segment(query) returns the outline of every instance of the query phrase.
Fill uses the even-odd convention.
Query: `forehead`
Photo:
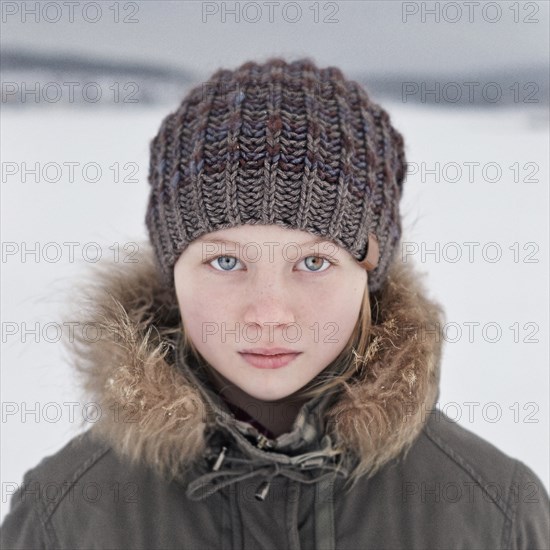
[[[204,234],[195,240],[196,244],[209,243],[222,243],[235,244],[243,246],[250,243],[254,243],[261,244],[265,242],[283,244],[292,243],[301,246],[312,245],[318,243],[331,243],[337,246],[332,240],[319,236],[307,231],[286,228],[275,225],[243,225]]]

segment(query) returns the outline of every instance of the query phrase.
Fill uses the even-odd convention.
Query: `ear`
[[[372,271],[377,267],[379,260],[379,248],[378,243],[376,238],[373,234],[369,234],[368,243],[367,253],[364,259],[359,262],[367,271]]]

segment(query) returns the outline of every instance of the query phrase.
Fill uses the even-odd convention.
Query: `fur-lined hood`
[[[71,311],[84,326],[91,323],[97,330],[80,331],[76,341],[70,344],[70,355],[81,377],[85,398],[96,402],[104,413],[91,429],[93,434],[110,444],[115,452],[134,462],[143,461],[161,474],[177,478],[195,458],[209,453],[211,439],[223,434],[234,442],[238,451],[229,451],[226,456],[246,456],[259,468],[270,461],[291,467],[309,460],[314,467],[318,456],[333,456],[333,447],[348,449],[355,460],[355,471],[372,474],[389,460],[407,451],[422,429],[426,413],[438,399],[443,316],[441,307],[429,299],[413,266],[396,260],[390,268],[385,284],[371,299],[375,306],[367,363],[349,390],[324,395],[303,405],[291,432],[281,435],[275,450],[260,450],[246,437],[255,431],[250,425],[236,420],[220,398],[197,374],[181,355],[181,320],[175,295],[163,286],[155,265],[150,244],[143,242],[136,263],[96,264],[86,280],[78,286],[77,307]],[[218,457],[218,470],[224,454]],[[208,480],[214,482],[215,471]]]

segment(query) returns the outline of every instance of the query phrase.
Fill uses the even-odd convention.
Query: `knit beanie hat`
[[[319,68],[309,57],[290,62],[274,56],[263,63],[248,61],[234,70],[218,69],[208,81],[192,88],[175,111],[166,116],[150,145],[149,183],[151,187],[146,216],[146,223],[158,267],[167,285],[173,285],[173,268],[178,258],[190,242],[206,233],[243,224],[273,224],[306,231],[334,242],[345,249],[369,271],[368,286],[371,293],[381,288],[401,235],[399,204],[406,167],[403,137],[391,126],[389,114],[372,100],[358,82],[346,80],[338,67]]]

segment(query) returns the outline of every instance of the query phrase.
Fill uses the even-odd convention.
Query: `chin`
[[[266,391],[266,387],[263,391],[252,391],[248,392],[245,388],[243,388],[245,392],[249,393],[253,397],[259,400],[268,402],[283,399],[290,395],[296,391],[294,388],[282,389],[270,391]]]

